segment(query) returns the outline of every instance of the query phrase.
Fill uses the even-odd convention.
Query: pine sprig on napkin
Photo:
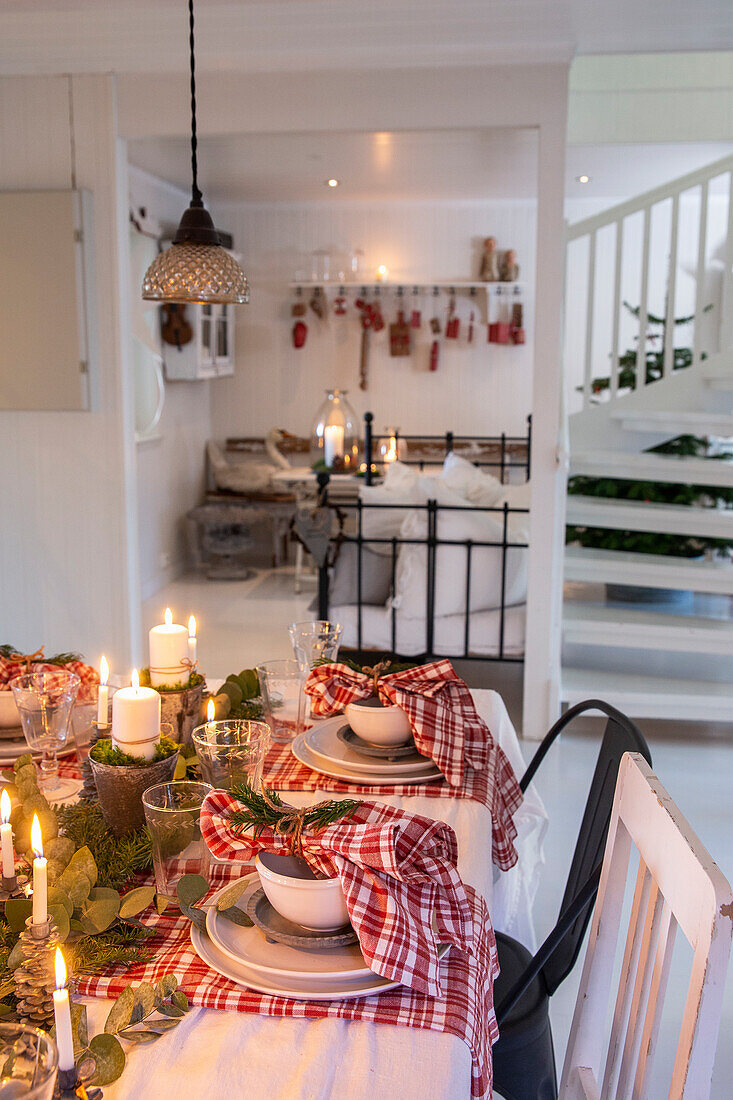
[[[266,829],[270,828],[282,834],[290,833],[293,813],[293,808],[283,803],[281,797],[273,790],[265,789],[266,796],[256,790],[249,782],[232,786],[231,795],[245,806],[244,810],[231,811],[230,818],[234,832],[238,835],[250,828],[256,838]],[[351,816],[361,804],[359,800],[345,799],[341,800],[331,800],[303,810],[302,815],[302,829],[319,831],[346,817]]]

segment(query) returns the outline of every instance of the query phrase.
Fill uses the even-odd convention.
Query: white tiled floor
[[[221,676],[270,658],[291,656],[286,626],[292,621],[311,617],[307,610],[316,587],[308,581],[299,597],[294,594],[292,570],[263,571],[247,582],[209,582],[198,577],[184,577],[164,589],[144,606],[145,627],[161,621],[162,611],[168,604],[177,612],[176,620],[185,622],[192,611],[199,622],[199,660],[204,671]],[[733,878],[733,799],[730,794],[733,771],[733,740],[730,727],[695,728],[681,724],[639,723],[650,744],[655,771],[729,879]],[[553,928],[597,752],[600,725],[591,720],[580,735],[566,734],[543,763],[537,782],[550,818],[543,880],[535,908],[535,923],[540,939]],[[733,1043],[733,977],[726,988],[724,1013],[711,1097],[715,1100],[727,1100],[733,1093]],[[552,1000],[551,1011],[558,1065],[562,1062],[580,974],[580,964]],[[503,669],[489,665],[482,677],[482,686],[495,686],[504,693],[513,718],[519,729],[520,678],[518,668]],[[665,1061],[674,1047],[679,1020],[676,1013],[662,1019],[659,1059]],[[682,989],[673,972],[667,999],[670,1007],[681,1010]],[[525,759],[529,759],[536,746],[524,744]],[[662,1100],[662,1093],[651,1091],[652,1100]]]

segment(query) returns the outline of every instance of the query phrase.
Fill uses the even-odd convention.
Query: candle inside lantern
[[[108,685],[109,671],[109,666],[106,658],[103,654],[100,660],[100,682],[98,693],[97,724],[105,729],[108,725],[108,713],[109,691]]]
[[[192,664],[195,664],[197,657],[197,641],[196,632],[197,626],[195,616],[191,615],[188,621],[188,656]]]
[[[58,1062],[59,1070],[66,1071],[73,1069],[75,1065],[69,995],[66,986],[67,974],[65,962],[60,949],[57,945],[55,959],[56,989],[53,994],[55,1031],[55,1037],[58,1050]]]
[[[137,670],[133,670],[130,687],[119,690],[114,694],[112,702],[112,736],[113,744],[125,753],[148,760],[152,760],[160,739],[161,705],[160,695],[154,689],[140,686]]]
[[[381,282],[387,279],[389,275],[389,270],[384,264],[380,264],[377,269],[376,274],[377,281]]]
[[[344,427],[340,425],[326,425],[324,428],[324,462],[327,467],[332,467],[336,458],[343,458],[344,450]]]
[[[47,920],[47,861],[43,854],[42,834],[38,815],[34,814],[31,830],[31,845],[35,857],[33,863],[33,899],[32,920],[33,924],[45,924]]]
[[[14,855],[12,833],[12,827],[10,823],[11,803],[7,790],[3,789],[0,798],[0,818],[2,822],[0,826],[0,839],[2,851],[2,878],[11,879],[15,876],[14,865]]]
[[[165,608],[164,623],[153,627],[149,632],[149,652],[150,680],[153,687],[167,686],[172,687],[188,679],[189,672],[183,660],[189,656],[189,637],[186,628],[179,624],[174,624],[171,608]]]

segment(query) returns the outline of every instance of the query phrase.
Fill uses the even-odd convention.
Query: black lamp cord
[[[189,31],[190,65],[191,113],[191,156],[192,178],[192,194],[191,205],[197,207],[203,207],[202,195],[197,182],[197,142],[196,119],[195,57],[194,48],[194,15],[193,0],[189,0],[188,4],[189,10]]]

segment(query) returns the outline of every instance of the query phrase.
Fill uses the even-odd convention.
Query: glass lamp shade
[[[359,468],[362,446],[356,414],[346,398],[346,391],[334,389],[326,391],[327,397],[318,410],[313,429],[312,442],[313,458],[315,462],[322,462],[329,471],[342,473],[356,472]]]
[[[180,243],[175,243],[156,257],[145,274],[142,287],[142,298],[146,300],[187,303],[242,304],[249,302],[249,290],[247,278],[237,261],[219,244],[205,244],[185,241]]]

